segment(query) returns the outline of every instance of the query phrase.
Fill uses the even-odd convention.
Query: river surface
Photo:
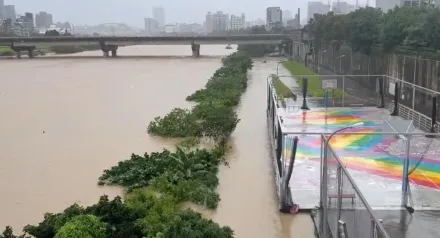
[[[146,126],[154,117],[164,115],[175,107],[189,107],[185,97],[203,86],[216,69],[221,66],[220,57],[233,52],[222,46],[203,46],[201,50],[202,57],[197,59],[191,58],[190,46],[133,46],[120,48],[117,53],[122,58],[112,59],[101,58],[103,52],[97,51],[85,52],[65,57],[53,57],[0,61],[0,189],[2,197],[0,204],[0,228],[10,224],[17,231],[27,224],[35,224],[42,220],[44,212],[58,212],[75,202],[85,206],[95,203],[102,194],[113,196],[123,194],[120,188],[98,187],[96,183],[103,170],[115,165],[121,160],[128,159],[131,153],[157,152],[165,147],[172,148],[175,141],[166,140],[149,136],[146,132]],[[204,215],[223,225],[231,226],[237,238],[291,238],[312,237],[312,226],[309,217],[305,215],[289,216],[280,214],[277,209],[272,166],[269,156],[265,114],[266,93],[266,77],[276,71],[277,59],[269,58],[266,63],[256,60],[254,69],[250,73],[249,87],[243,97],[238,113],[241,120],[232,137],[233,148],[228,157],[230,168],[222,167],[219,176],[221,201],[217,211],[201,211]]]

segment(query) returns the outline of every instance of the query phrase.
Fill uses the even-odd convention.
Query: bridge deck
[[[100,42],[106,44],[184,44],[263,44],[279,44],[289,39],[288,35],[278,34],[261,34],[257,35],[240,35],[218,36],[161,36],[155,37],[133,36],[125,37],[127,36],[105,36],[101,37],[93,36],[58,36],[54,37],[50,36],[34,37],[0,37],[0,45],[10,45],[13,41],[14,45],[20,44],[24,45],[29,44],[47,45],[86,44],[96,44]]]

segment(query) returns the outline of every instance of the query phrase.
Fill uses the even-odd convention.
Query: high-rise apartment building
[[[274,27],[281,26],[283,25],[283,15],[282,11],[280,7],[268,7],[266,11],[266,27],[269,31],[270,30]]]
[[[293,19],[294,18],[293,15],[292,11],[288,10],[283,10],[282,15],[283,21],[285,26],[288,21]]]
[[[245,28],[245,15],[243,12],[241,16],[239,16],[231,15],[230,22],[230,30],[239,30]]]
[[[35,24],[37,28],[49,28],[53,23],[53,19],[52,14],[50,14],[46,12],[42,11],[42,12],[37,13],[35,17]]]
[[[208,12],[206,16],[205,25],[205,30],[207,33],[218,32],[224,32],[230,29],[229,24],[229,15],[224,13],[220,11],[218,11],[215,13]]]
[[[5,8],[5,13],[6,19],[11,19],[12,23],[16,22],[16,15],[15,6],[13,5],[6,5]]]
[[[214,17],[213,13],[209,12],[208,12],[205,19],[204,28],[206,33],[211,33],[213,32],[214,24]]]
[[[393,8],[397,6],[402,7],[414,7],[423,6],[440,7],[440,0],[376,0],[376,8],[379,8],[383,10],[381,11],[387,12],[388,10],[392,10]]]
[[[155,19],[151,18],[146,18],[144,19],[145,23],[145,29],[146,33],[148,36],[152,36],[158,33],[159,31],[159,25],[157,21]]]
[[[26,12],[24,16],[19,16],[16,21],[17,21],[17,25],[21,25],[20,34],[20,35],[25,36],[30,36],[34,31],[35,27],[34,22],[34,18],[32,13]]]
[[[353,5],[346,2],[342,2],[338,1],[339,2],[333,2],[332,4],[331,11],[332,11],[336,14],[347,14],[352,11],[356,10],[356,5]]]
[[[4,0],[0,0],[0,21],[2,20],[6,20],[6,13],[5,9]]]
[[[330,11],[330,6],[321,2],[308,2],[307,17],[307,21],[312,18],[314,18],[314,15],[317,14],[325,14]]]
[[[162,7],[156,6],[158,7],[153,7],[153,18],[157,21],[159,28],[163,28],[165,25],[165,11],[163,7]]]
[[[376,8],[379,8],[383,10],[381,11],[387,12],[387,11],[392,9],[396,6],[400,6],[400,4],[401,0],[376,0]]]

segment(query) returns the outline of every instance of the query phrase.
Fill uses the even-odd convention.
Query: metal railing
[[[397,104],[396,116],[397,115],[409,120],[413,120],[416,125],[427,132],[440,132],[439,127],[433,127],[434,124],[439,124],[438,118],[440,118],[440,92],[422,87],[393,77],[382,75],[297,75],[293,76],[289,75],[280,75],[279,78],[283,78],[291,81],[289,85],[297,85],[291,90],[298,95],[298,98],[301,97],[303,89],[301,87],[304,83],[302,82],[305,77],[308,81],[307,97],[307,102],[316,107],[322,107],[326,105],[329,107],[357,107],[374,106],[386,108],[393,112]],[[320,83],[333,80],[336,84],[331,86],[328,90],[328,103],[324,98],[324,89],[322,89]],[[434,123],[432,123],[432,119],[436,119]]]
[[[321,164],[326,166],[322,166],[323,178],[323,183],[321,184],[322,214],[321,224],[323,224],[321,230],[322,238],[330,237],[328,233],[330,232],[337,237],[343,237],[340,233],[345,233],[348,237],[365,238],[388,238],[390,237],[381,223],[375,216],[372,209],[344,165],[329,144],[325,135],[322,135],[322,146],[324,158]],[[345,223],[344,231],[341,231],[340,220]],[[326,228],[324,224],[328,224],[329,229],[324,229]]]
[[[364,129],[371,128],[373,132],[341,132],[334,136],[332,143],[336,148],[326,145],[328,141],[327,136],[337,129],[330,123],[328,129],[309,131],[301,125],[308,122],[300,119],[307,116],[297,106],[293,107],[293,111],[299,111],[297,119],[288,119],[293,115],[288,106],[283,108],[282,98],[277,97],[269,77],[267,83],[267,108],[269,133],[274,156],[274,166],[276,167],[277,181],[281,181],[288,156],[283,155],[286,137],[299,136],[298,150],[302,155],[296,158],[300,161],[306,156],[307,160],[316,162],[297,164],[293,172],[292,183],[293,199],[301,206],[303,201],[315,200],[321,211],[320,232],[320,238],[328,238],[331,233],[334,238],[343,227],[350,237],[371,238],[385,238],[390,237],[374,215],[372,207],[386,208],[391,210],[400,209],[408,202],[408,189],[404,182],[405,175],[411,170],[415,168],[414,163],[419,157],[422,166],[429,166],[430,161],[422,161],[425,155],[430,158],[440,155],[440,141],[429,136],[438,136],[438,133],[412,132],[403,132],[399,129],[384,128],[398,118],[392,117],[387,125],[382,118],[372,115],[370,124],[366,118]],[[369,191],[367,187],[361,186],[362,192],[354,180],[362,182],[358,177],[360,173],[372,177],[367,167],[353,168],[357,164],[350,163],[350,159],[346,161],[347,149],[350,157],[354,156],[364,160],[363,155],[370,156],[375,153],[385,161],[391,161],[395,167],[392,171],[401,173],[391,174],[395,181],[396,176],[402,178],[402,189],[394,188],[389,198],[384,198],[384,194],[377,196],[378,190]],[[318,187],[315,191],[295,185],[295,181],[305,175],[310,179],[316,175],[315,181],[319,181],[319,198],[315,197]],[[414,173],[429,180],[433,175],[418,171]],[[346,139],[358,142],[341,147],[339,143]],[[428,118],[416,113],[413,117],[420,116],[419,125],[427,122]],[[311,149],[311,143],[321,143],[321,149]],[[360,137],[369,138],[367,142],[357,141]],[[422,204],[415,204],[415,207],[427,205],[425,200]],[[357,172],[353,178],[348,170]],[[310,166],[317,166],[308,172]],[[390,180],[382,173],[382,178]],[[324,224],[328,225],[329,229],[324,229]],[[303,169],[307,170],[307,174],[302,173]],[[402,109],[399,113],[408,113]],[[365,145],[369,142],[373,142],[375,144]],[[382,126],[382,129],[378,131],[378,126]],[[306,198],[300,202],[300,197]],[[336,154],[340,149],[341,155]],[[431,146],[432,140],[436,143]],[[315,123],[321,124],[315,119]],[[390,157],[384,159],[384,155]],[[412,181],[420,185],[417,181]],[[386,192],[388,188],[381,192]]]

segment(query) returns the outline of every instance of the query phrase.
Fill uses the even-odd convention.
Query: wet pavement
[[[298,203],[302,208],[314,208],[319,205],[320,175],[320,162],[321,152],[319,135],[310,135],[310,133],[330,133],[358,122],[364,122],[364,126],[347,130],[349,132],[362,132],[366,135],[341,135],[333,137],[331,145],[347,169],[360,191],[364,196],[378,218],[382,219],[384,226],[391,237],[440,237],[438,226],[440,222],[440,160],[440,141],[422,136],[412,136],[410,150],[410,169],[418,166],[410,176],[411,200],[416,211],[408,225],[401,225],[400,218],[405,214],[411,217],[406,210],[402,215],[400,209],[401,205],[402,175],[403,161],[405,157],[405,145],[402,139],[394,136],[376,135],[367,134],[373,132],[388,132],[389,128],[385,122],[394,120],[400,117],[390,118],[388,110],[374,107],[347,107],[341,108],[331,107],[326,110],[321,107],[324,99],[308,98],[308,106],[313,110],[307,111],[299,110],[303,100],[287,102],[287,108],[278,109],[278,113],[283,119],[283,131],[299,137],[299,141],[293,173],[290,182],[290,186],[294,202]],[[355,229],[356,237],[362,238],[362,234],[368,234],[369,216],[358,196],[354,196],[353,201],[348,201],[352,206],[351,210],[344,210],[342,217],[351,229]],[[329,164],[329,194],[336,185],[336,164]],[[291,88],[294,93],[301,93],[301,89],[297,85],[294,78],[282,77],[282,81]],[[347,182],[342,190],[348,193],[353,193],[353,187]],[[336,225],[337,217],[330,214],[329,221]],[[279,71],[288,74],[284,68]],[[413,132],[422,132],[417,129]],[[284,151],[287,156],[289,151]],[[288,164],[287,160],[283,162]]]

